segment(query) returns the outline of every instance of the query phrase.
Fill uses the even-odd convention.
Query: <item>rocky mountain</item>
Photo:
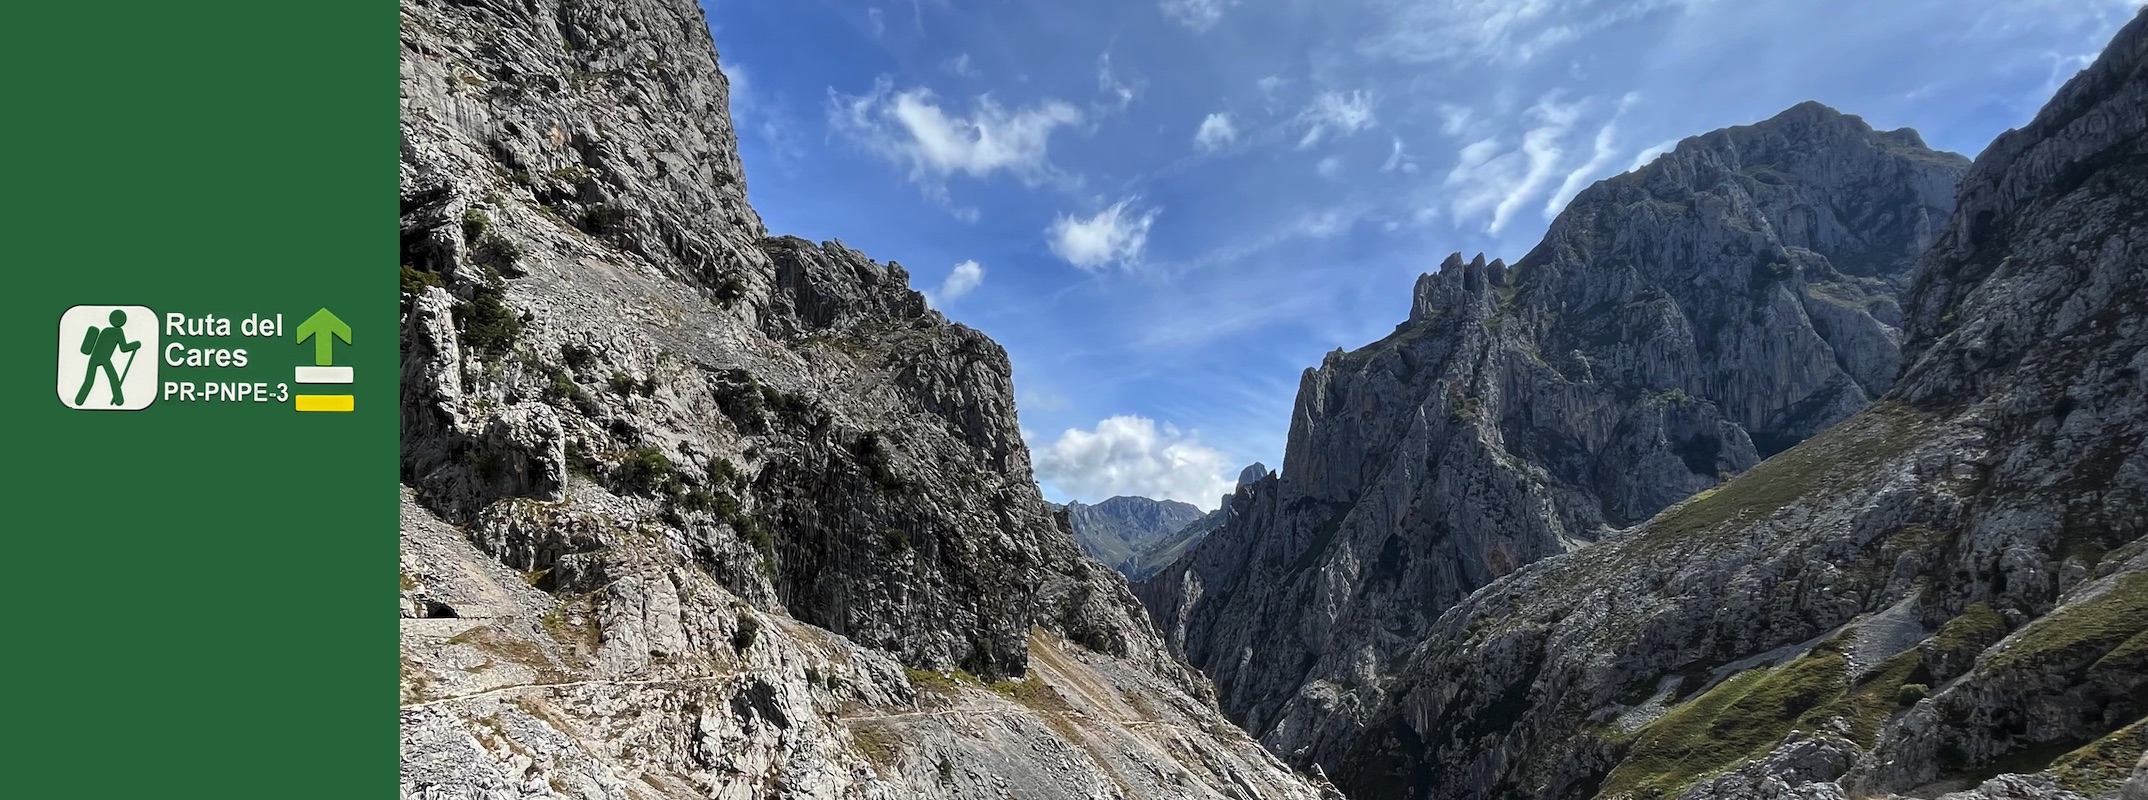
[[[727,88],[700,8],[686,0],[406,0],[401,4],[402,410],[402,795],[408,797],[1317,797],[1328,789],[1294,774],[1216,712],[1208,683],[1171,656],[1119,575],[1088,558],[1039,497],[1015,420],[1007,356],[993,341],[928,309],[900,266],[876,262],[843,245],[769,236],[749,204],[727,108]]]
[[[1970,799],[2148,797],[2148,482],[2148,12],[2142,13],[2026,126],[1999,136],[1961,179],[1955,213],[1922,256],[1902,305],[1904,367],[1878,402],[1822,433],[1605,541],[1515,568],[1446,611],[1412,643],[1400,667],[1373,680],[1305,690],[1272,716],[1263,741],[1294,759],[1323,765],[1352,798],[1837,798],[1900,795]],[[1275,506],[1258,492],[1237,502]]]
[[[1189,525],[1206,516],[1198,507],[1183,502],[1132,496],[1116,496],[1092,505],[1073,501],[1062,507],[1077,540],[1092,557],[1131,577],[1137,578],[1154,571],[1139,569],[1159,547],[1167,549],[1185,542],[1176,536]]]
[[[1228,508],[1218,508],[1199,517],[1178,530],[1157,541],[1130,561],[1122,572],[1131,580],[1140,580],[1151,576],[1174,563],[1187,552],[1228,521]]]
[[[1409,317],[1387,338],[1352,352],[1335,351],[1303,374],[1281,471],[1243,484],[1225,504],[1230,520],[1179,561],[1135,588],[1175,649],[1215,681],[1225,711],[1257,735],[1290,742],[1298,728],[1325,719],[1354,719],[1444,610],[1479,588],[1529,563],[1603,539],[1846,418],[1889,389],[1901,360],[1901,294],[1917,258],[1954,211],[1954,190],[1968,160],[1928,149],[1913,130],[1877,131],[1857,118],[1808,102],[1762,122],[1687,139],[1652,164],[1581,191],[1528,256],[1513,264],[1452,256],[1416,283]]]

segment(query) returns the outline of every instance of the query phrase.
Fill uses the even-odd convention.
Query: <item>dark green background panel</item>
[[[395,791],[396,624],[387,592],[396,554],[396,10],[392,3],[258,3],[23,4],[9,8],[5,142],[9,203],[0,258],[6,265],[4,366],[14,378],[4,396],[10,452],[5,553],[12,609],[6,664],[12,739],[10,793],[31,796],[386,797]],[[284,313],[290,327],[325,305],[353,327],[353,345],[337,347],[336,363],[355,367],[356,413],[297,414],[287,404],[182,406],[161,401],[141,412],[80,412],[63,407],[54,393],[57,320],[73,304],[133,304],[197,314]],[[229,376],[274,381],[313,353],[289,338],[244,341],[257,366]]]

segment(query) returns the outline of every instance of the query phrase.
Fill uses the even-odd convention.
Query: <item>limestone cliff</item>
[[[1859,119],[1807,102],[1763,122],[1689,138],[1652,164],[1587,188],[1556,218],[1543,242],[1516,264],[1455,256],[1416,283],[1410,316],[1391,336],[1353,352],[1336,351],[1303,375],[1281,471],[1240,487],[1225,509],[1231,519],[1176,564],[1136,587],[1168,641],[1216,682],[1225,710],[1256,734],[1266,736],[1331,717],[1352,718],[1443,610],[1501,575],[1629,526],[1858,411],[1889,387],[1900,363],[1900,294],[1918,254],[1946,223],[1966,158],[1927,149],[1913,130],[1876,131]]]
[[[1215,712],[1207,683],[1170,656],[1119,575],[1086,557],[1039,497],[1015,420],[1007,355],[987,337],[929,310],[903,271],[838,244],[769,237],[749,205],[727,110],[727,89],[700,8],[685,0],[407,0],[402,4],[403,552],[403,795],[410,797],[1316,797],[1322,790],[1286,769]]]

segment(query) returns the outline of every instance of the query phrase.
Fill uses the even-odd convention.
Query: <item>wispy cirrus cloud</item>
[[[1658,12],[1673,11],[1706,0],[1631,0],[1627,2],[1599,2],[1595,0],[1450,0],[1432,3],[1409,0],[1381,0],[1370,5],[1373,15],[1372,32],[1360,41],[1357,49],[1364,55],[1409,63],[1454,62],[1478,63],[1534,60],[1613,24]]]
[[[1598,130],[1593,139],[1589,160],[1569,171],[1559,186],[1551,194],[1542,210],[1545,219],[1550,220],[1563,210],[1570,200],[1590,183],[1603,177],[1617,155],[1617,133],[1619,120],[1639,99],[1638,93],[1629,93],[1620,100],[1616,112]]]
[[[1541,215],[1546,221],[1554,217],[1587,185],[1610,175],[1623,149],[1619,134],[1620,119],[1639,99],[1639,94],[1626,93],[1605,116],[1595,97],[1568,101],[1557,90],[1547,93],[1522,114],[1527,126],[1516,136],[1496,135],[1474,141],[1460,148],[1441,186],[1450,192],[1449,211],[1457,221],[1482,221],[1485,233],[1500,234],[1528,204],[1541,198]],[[1579,125],[1591,113],[1599,116],[1592,130]]]
[[[1328,135],[1344,136],[1366,129],[1374,123],[1373,102],[1371,96],[1363,90],[1354,90],[1347,93],[1335,91],[1324,91],[1315,96],[1313,102],[1298,116],[1298,121],[1305,129],[1296,146],[1301,149],[1312,147]]]
[[[1645,147],[1637,153],[1627,167],[1627,171],[1638,169],[1655,161],[1658,157],[1675,149],[1679,140],[1669,139],[1650,146]]]

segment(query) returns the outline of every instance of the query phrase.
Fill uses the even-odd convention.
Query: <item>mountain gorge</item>
[[[1583,190],[1518,262],[1453,255],[1411,287],[1409,317],[1386,338],[1304,370],[1280,472],[1249,466],[1216,511],[1131,496],[1058,507],[1043,500],[1017,423],[1010,359],[992,339],[931,309],[904,269],[842,245],[770,234],[749,202],[723,75],[701,7],[684,0],[401,0],[401,795],[410,798],[1035,798],[1833,800],[1894,796],[1964,800],[2148,800],[2148,303],[2148,12],[2029,122],[1969,160],[1816,103],[1682,141],[1654,162]]]
[[[1440,413],[1464,429],[1464,454],[1510,443],[1482,475],[1456,475],[1451,463],[1323,461],[1318,434],[1328,396],[1369,409],[1394,394],[1357,393],[1363,363],[1341,354],[1307,375],[1291,455],[1280,480],[1236,497],[1233,504],[1286,522],[1249,537],[1226,528],[1143,591],[1171,637],[1216,678],[1229,708],[1279,754],[1324,768],[1352,798],[1838,798],[1894,795],[2021,798],[2140,797],[2148,778],[2148,519],[2140,513],[2148,479],[2148,248],[2148,13],[2137,17],[2025,127],[2000,136],[1959,179],[1955,212],[1941,229],[1910,228],[1890,240],[1929,240],[1903,295],[1864,306],[1899,322],[1899,374],[1879,386],[1835,345],[1841,324],[1801,303],[1870,406],[1745,470],[1736,436],[1715,457],[1733,476],[1598,542],[1504,569],[1494,558],[1514,517],[1555,532],[1572,479],[1513,465],[1519,425],[1498,411],[1525,383],[1504,375],[1433,394],[1405,428],[1435,444]],[[1508,317],[1495,265],[1466,264],[1420,282],[1418,320],[1465,315],[1481,322],[1409,335],[1370,349],[1394,363],[1419,341],[1499,339],[1517,325],[1544,335],[1550,287],[1629,274],[1619,259],[1561,260],[1575,227],[1556,223],[1549,239],[1504,278],[1518,287]],[[1425,626],[1350,627],[1352,609],[1400,607],[1363,600],[1416,554],[1384,541],[1427,532],[1466,544],[1441,567],[1486,581]],[[1787,374],[1765,371],[1680,387],[1723,412],[1716,431],[1801,435],[1851,403],[1804,403],[1755,377]],[[1325,637],[1317,658],[1292,639],[1280,658],[1200,612],[1202,602],[1289,609],[1309,596],[1278,580],[1316,571],[1345,576],[1320,582],[1330,600],[1291,633]],[[1500,518],[1409,524],[1387,510],[1373,535],[1352,533],[1350,517],[1412,497],[1471,498],[1498,491],[1515,501]],[[1339,466],[1374,474],[1332,527],[1307,531],[1289,516],[1331,496],[1300,488]],[[1579,209],[1658,179],[1662,163],[1583,193]],[[1388,491],[1388,475],[1422,469],[1444,483],[1436,494]],[[1678,321],[1622,332],[1624,342],[1681,341]],[[1707,361],[1610,360],[1636,372]],[[1669,157],[1673,170],[1703,154],[1706,136]],[[1814,263],[1785,240],[1791,279]],[[1529,422],[1566,405],[1536,401],[1523,408]],[[1647,449],[1621,459],[1646,477]],[[1618,519],[1616,499],[1599,493],[1606,521]]]
[[[840,245],[769,236],[749,204],[727,108],[727,88],[700,8],[682,0],[405,1],[402,5],[402,795],[409,797],[1316,797],[1331,790],[1294,774],[1216,712],[1208,683],[1171,656],[1119,575],[1088,558],[1039,496],[1015,419],[1007,356],[990,338],[930,311],[903,271]]]
[[[1900,361],[1903,290],[1917,256],[1948,219],[1967,159],[1927,149],[1914,131],[1885,131],[1809,102],[1766,121],[1687,139],[1651,165],[1584,189],[1554,222],[1543,243],[1515,264],[1454,256],[1416,283],[1409,318],[1388,338],[1353,352],[1336,351],[1303,376],[1281,473],[1243,488],[1230,502],[1232,520],[1176,564],[1136,587],[1174,647],[1216,682],[1226,711],[1259,736],[1335,715],[1349,715],[1448,606],[1522,565],[1588,544],[1635,523],[1858,411],[1889,387]]]

